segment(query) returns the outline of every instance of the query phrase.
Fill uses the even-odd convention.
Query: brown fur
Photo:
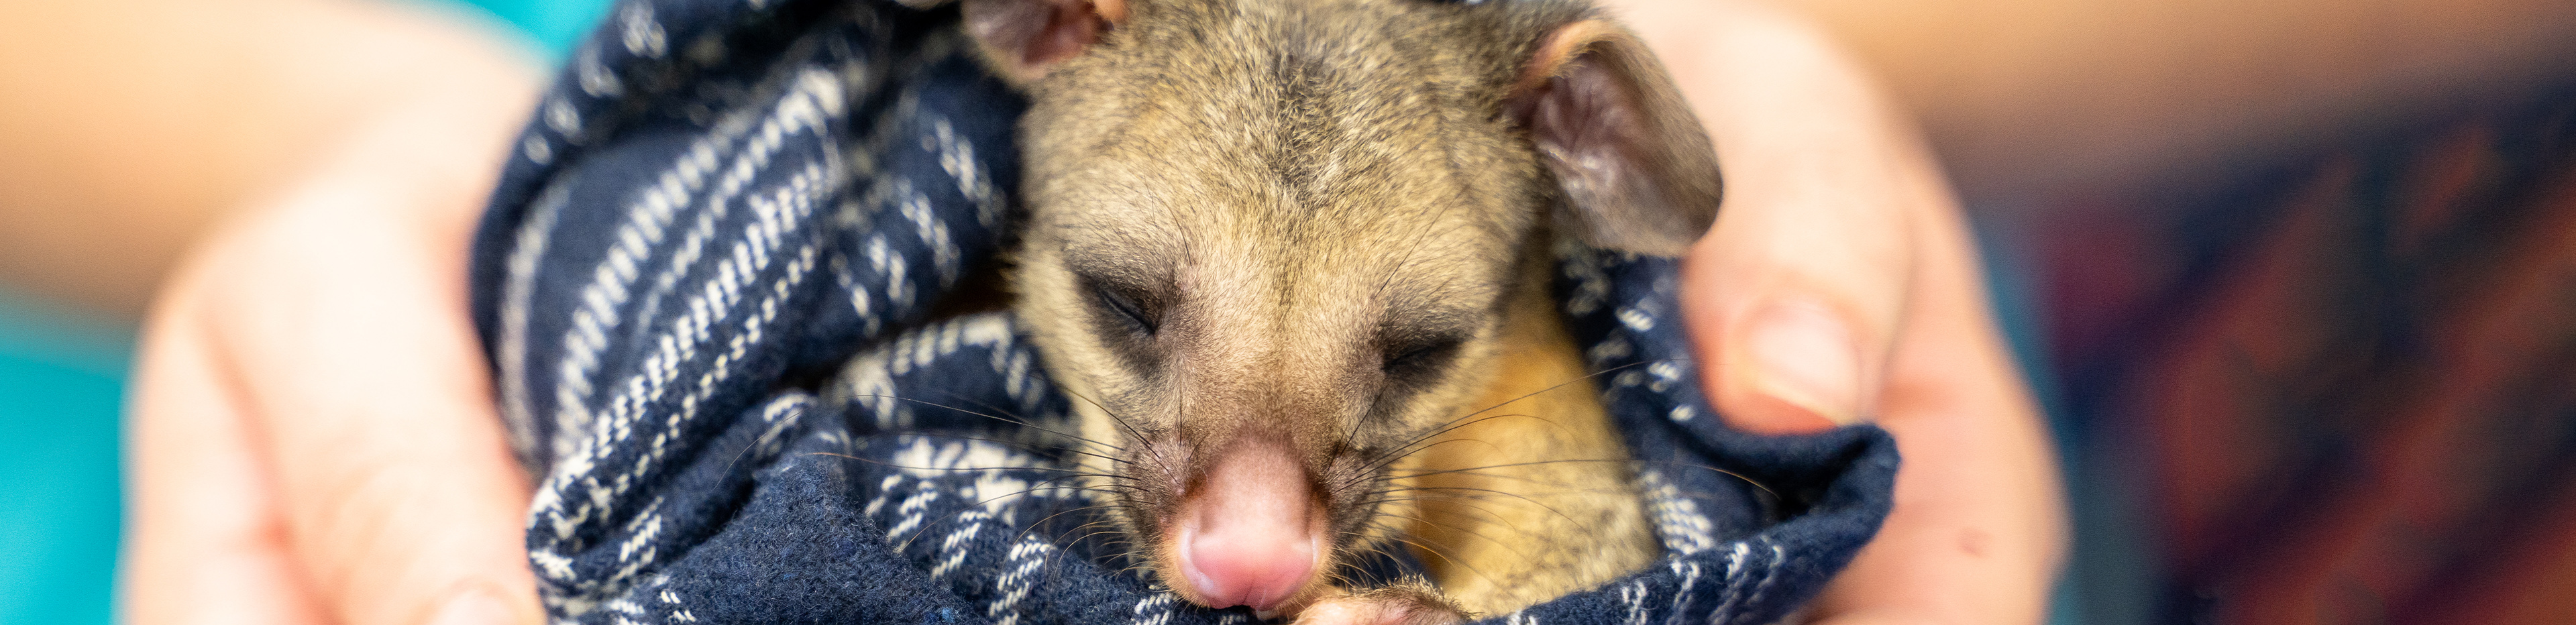
[[[1514,298],[1496,342],[1498,371],[1482,393],[1464,405],[1480,412],[1400,464],[1395,482],[1425,499],[1406,530],[1410,540],[1423,546],[1425,566],[1455,602],[1475,612],[1499,613],[1589,587],[1647,565],[1662,551],[1632,485],[1627,450],[1600,404],[1573,340],[1558,320],[1555,303],[1542,288],[1525,288]],[[1534,271],[1523,284],[1545,284],[1546,274]]]
[[[1521,0],[1513,11],[1419,0],[1138,0],[1118,4],[1117,18],[1065,32],[1096,39],[1078,54],[995,52],[1008,73],[1023,77],[1034,104],[1024,123],[1030,222],[1016,257],[1017,312],[1059,383],[1077,397],[1084,437],[1118,447],[1096,463],[1119,524],[1158,573],[1175,569],[1161,529],[1214,460],[1231,442],[1254,435],[1287,441],[1303,462],[1343,563],[1351,552],[1413,545],[1451,601],[1471,612],[1501,612],[1600,583],[1649,562],[1658,551],[1612,429],[1545,291],[1545,254],[1552,232],[1573,232],[1597,240],[1630,227],[1565,214],[1564,157],[1536,149],[1516,110],[1565,58],[1528,77],[1551,32],[1590,15],[1580,4]],[[1330,597],[1406,595],[1329,586],[1323,575],[1292,604]],[[1670,105],[1669,86],[1628,96]],[[970,24],[981,4],[1061,0],[969,0]],[[1017,67],[1013,61],[1062,57],[1050,67]],[[1702,198],[1714,208],[1713,159]],[[1707,219],[1686,215],[1670,219],[1703,229]],[[1062,41],[1026,27],[1016,37]]]

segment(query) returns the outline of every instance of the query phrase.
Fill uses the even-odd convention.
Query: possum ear
[[[1009,80],[1020,85],[1037,79],[1056,63],[1073,56],[1096,41],[1101,33],[1126,20],[1126,0],[964,0],[962,9],[967,30],[972,34],[987,61]]]
[[[1630,32],[1607,21],[1581,20],[1553,30],[1544,37],[1506,98],[1506,110],[1527,132],[1561,188],[1564,201],[1557,222],[1595,247],[1666,256],[1680,256],[1711,226],[1721,195],[1721,180],[1712,143],[1656,59]]]

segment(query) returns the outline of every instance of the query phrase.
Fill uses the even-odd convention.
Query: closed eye
[[[1149,336],[1153,335],[1159,330],[1159,324],[1156,319],[1150,316],[1132,299],[1110,288],[1099,287],[1094,289],[1102,306],[1112,312],[1113,317],[1138,334]]]
[[[1444,337],[1410,345],[1385,360],[1384,371],[1390,378],[1411,377],[1426,373],[1444,363],[1452,356],[1463,341],[1459,339]]]

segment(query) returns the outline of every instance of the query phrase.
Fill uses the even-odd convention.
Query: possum
[[[1030,98],[1022,124],[1024,228],[1012,253],[1012,309],[1056,380],[1076,401],[1080,436],[1101,446],[1089,470],[1140,565],[1186,602],[1308,623],[1446,623],[1513,610],[1638,570],[1662,553],[1618,439],[1548,292],[1553,245],[1562,240],[1639,254],[1680,255],[1711,225],[1721,189],[1713,146],[1649,51],[1592,6],[1566,0],[962,0],[965,25],[987,63]],[[1363,583],[1342,572],[1364,555],[1396,550],[1418,559],[1429,579]]]

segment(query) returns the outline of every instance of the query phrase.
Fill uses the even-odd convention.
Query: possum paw
[[[1455,625],[1468,621],[1468,614],[1426,584],[1408,582],[1357,591],[1340,593],[1317,600],[1301,610],[1294,621],[1294,625]]]

